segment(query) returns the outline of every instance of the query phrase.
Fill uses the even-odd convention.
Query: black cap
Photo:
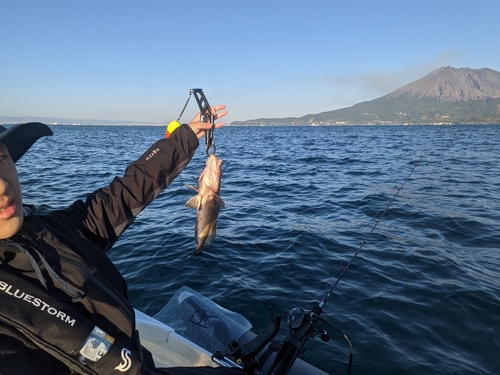
[[[0,142],[4,142],[15,164],[33,144],[40,138],[44,136],[50,136],[53,134],[51,130],[47,125],[37,122],[32,122],[28,123],[20,124],[6,128],[0,125]]]

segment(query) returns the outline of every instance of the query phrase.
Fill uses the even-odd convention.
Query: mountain
[[[259,119],[233,122],[232,125],[338,125],[365,124],[369,125],[392,124],[500,124],[500,72],[490,69],[453,68],[448,66],[436,70],[424,77],[377,99],[359,103],[354,106],[315,114],[311,114],[296,118]]]

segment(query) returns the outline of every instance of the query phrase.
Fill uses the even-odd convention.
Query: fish
[[[199,193],[186,202],[186,207],[195,209],[197,210],[195,230],[195,238],[197,245],[192,255],[197,256],[201,254],[205,245],[212,244],[216,236],[217,225],[216,222],[220,209],[225,207],[225,204],[219,195],[222,172],[221,166],[223,161],[219,159],[213,153],[208,156],[206,161],[206,165],[199,178],[198,183],[198,188],[188,184],[185,185]]]

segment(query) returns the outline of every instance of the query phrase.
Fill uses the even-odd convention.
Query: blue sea
[[[323,317],[346,334],[354,346],[353,374],[500,374],[500,126],[482,126],[356,126],[334,127],[230,127],[216,129],[217,156],[224,160],[221,196],[227,205],[219,214],[217,239],[200,256],[187,259],[194,249],[195,212],[184,205],[193,194],[184,184],[196,184],[206,157],[203,143],[187,168],[138,218],[108,254],[128,281],[131,301],[136,308],[154,316],[180,287],[186,284],[226,308],[244,314],[258,332],[267,325],[269,305],[284,318],[293,307],[311,308],[323,298],[369,232],[377,225],[323,307]],[[165,133],[161,127],[53,126],[54,136],[40,141],[17,163],[26,203],[36,204],[41,211],[65,207],[122,174],[125,167]],[[302,358],[332,374],[346,374],[349,349],[342,337],[332,330],[330,342],[313,339]],[[391,200],[413,169],[416,168],[395,199]],[[385,217],[375,223],[391,201]],[[284,324],[279,337],[288,335]]]

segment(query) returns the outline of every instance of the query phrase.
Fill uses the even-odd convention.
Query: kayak
[[[136,310],[136,324],[140,337],[142,345],[151,352],[157,367],[185,366],[189,367],[198,366],[236,366],[236,364],[219,356],[214,356],[215,353],[223,353],[236,342],[240,345],[246,344],[258,335],[251,330],[251,325],[245,317],[237,313],[225,309],[199,293],[185,286],[176,292],[167,304],[154,316],[147,315],[140,311]],[[327,373],[308,363],[298,357],[288,373],[292,375],[328,375]],[[265,374],[266,366],[270,367],[277,353],[276,345],[268,344],[255,356],[259,363],[259,368]]]

